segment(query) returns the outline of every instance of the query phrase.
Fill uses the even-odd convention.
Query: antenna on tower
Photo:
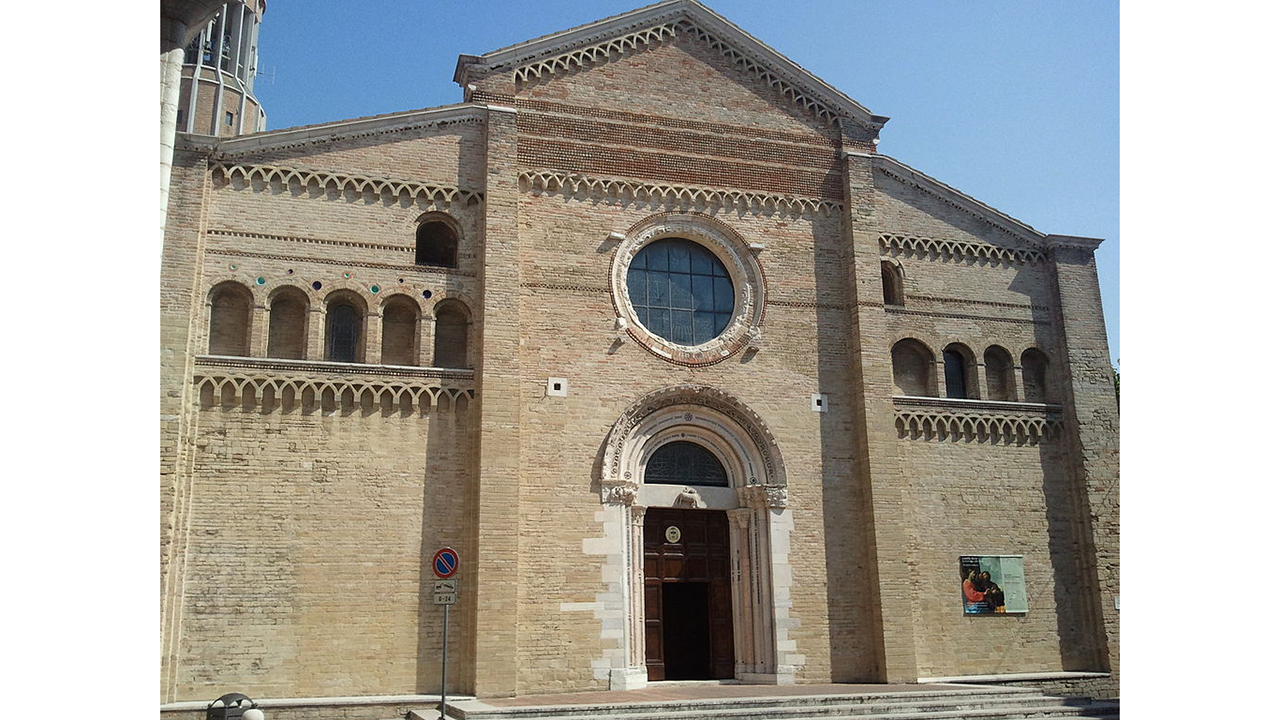
[[[259,80],[263,79],[267,80],[268,84],[274,85],[276,71],[274,66],[266,70],[255,69],[255,79]]]

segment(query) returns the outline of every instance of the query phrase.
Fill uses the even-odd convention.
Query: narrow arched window
[[[1014,380],[1012,359],[1007,350],[999,346],[991,346],[984,352],[984,361],[988,399],[999,401],[1014,401]]]
[[[1024,397],[1026,402],[1048,402],[1049,395],[1048,388],[1048,359],[1043,353],[1033,347],[1024,352],[1021,359]]]
[[[933,380],[934,356],[922,343],[913,339],[904,339],[895,344],[891,351],[894,384],[896,392],[900,395],[908,396],[927,397],[935,395],[933,391]]]
[[[435,315],[435,332],[433,362],[434,367],[457,368],[468,368],[468,340],[469,314],[465,305],[455,300],[447,300],[438,305]]]
[[[456,232],[447,223],[440,221],[431,221],[420,224],[416,234],[415,264],[422,265],[453,268],[457,267],[458,238]]]
[[[900,269],[890,262],[882,261],[881,265],[883,300],[886,305],[904,305],[904,301],[902,277]]]
[[[208,353],[212,355],[235,356],[245,357],[249,355],[251,313],[253,303],[251,294],[248,289],[234,282],[226,282],[215,287],[210,296],[209,335]]]
[[[408,366],[417,365],[417,345],[419,313],[417,303],[404,296],[397,296],[388,301],[383,310],[382,324],[381,360],[383,364]]]
[[[726,471],[715,455],[705,448],[695,443],[686,441],[675,441],[664,445],[654,452],[646,464],[644,478],[645,484],[666,484],[728,487],[729,483]]]
[[[957,342],[946,346],[943,353],[945,392],[945,396],[949,398],[966,399],[979,399],[979,380],[977,374],[976,358],[972,351],[965,345]]]
[[[269,309],[268,357],[287,359],[305,359],[306,349],[308,301],[304,293],[295,288],[283,288],[272,296]]]
[[[326,360],[351,363],[362,362],[363,313],[349,300],[337,300],[329,304],[326,315]]]
[[[946,389],[946,398],[967,398],[967,385],[965,375],[964,358],[960,353],[954,350],[946,350],[943,354]]]

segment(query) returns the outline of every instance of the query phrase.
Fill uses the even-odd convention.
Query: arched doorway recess
[[[785,467],[778,446],[761,417],[732,395],[709,386],[667,387],[640,398],[621,415],[609,434],[598,478],[605,535],[620,560],[615,575],[622,635],[618,651],[606,652],[611,690],[642,687],[647,683],[644,591],[645,513],[648,508],[681,508],[725,511],[728,519],[735,679],[748,683],[793,684],[802,656],[797,654],[788,633],[798,622],[790,616],[791,577],[788,558],[792,520],[787,500]],[[672,442],[695,443],[714,455],[728,475],[728,487],[645,484],[645,467],[655,452]]]

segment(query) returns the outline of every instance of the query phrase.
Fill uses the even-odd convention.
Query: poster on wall
[[[1023,556],[960,556],[959,561],[963,607],[965,614],[986,614],[1027,613],[1028,609],[1023,560]]]

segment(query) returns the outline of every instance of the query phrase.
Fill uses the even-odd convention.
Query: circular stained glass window
[[[734,308],[734,288],[725,265],[710,251],[701,245],[685,239],[671,238],[657,241],[645,246],[633,259],[627,271],[627,286],[629,298],[639,323],[652,333],[674,344],[689,346],[699,345],[719,336],[729,324]]]

